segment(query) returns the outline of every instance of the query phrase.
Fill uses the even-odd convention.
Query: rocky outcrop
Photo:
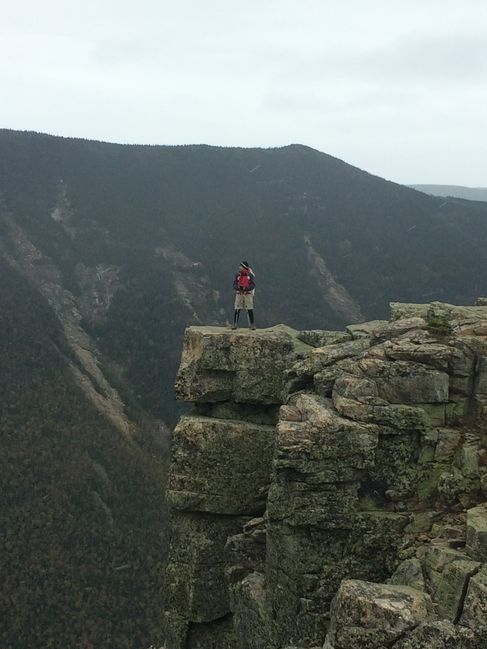
[[[350,647],[391,647],[406,634],[433,616],[433,608],[430,597],[425,593],[406,586],[376,584],[363,581],[343,580],[332,606],[332,622],[324,645],[325,649],[350,649]]]
[[[195,402],[194,412],[180,420],[174,434],[167,498],[172,510],[172,538],[167,575],[165,649],[211,648],[272,649],[325,647],[329,649],[479,648],[486,645],[487,579],[487,307],[458,307],[435,303],[428,305],[392,305],[392,320],[349,326],[345,332],[295,331],[282,326],[256,332],[197,327],[187,329],[177,387],[178,397]]]
[[[183,353],[180,367],[176,382],[176,395],[180,400],[202,403],[236,402],[238,404],[257,404],[264,405],[281,404],[285,378],[284,371],[289,365],[292,354],[300,350],[306,351],[307,346],[297,339],[297,332],[280,324],[262,333],[251,334],[242,332],[230,333],[227,329],[220,327],[191,327],[186,330],[183,346]]]
[[[181,649],[217,646],[222,649],[237,647],[237,636],[245,636],[248,647],[259,646],[247,637],[262,632],[261,647],[267,647],[267,617],[263,610],[264,578],[255,568],[264,566],[265,530],[261,516],[265,513],[275,444],[275,427],[286,379],[285,370],[297,355],[310,349],[297,338],[297,332],[283,325],[261,332],[231,331],[218,327],[191,327],[186,331],[181,365],[176,384],[177,396],[196,403],[194,413],[181,418],[174,432],[167,495],[172,514],[172,534],[167,571],[167,599],[165,617],[165,641],[167,649]],[[203,622],[207,641],[204,645],[199,627]],[[228,621],[231,617],[234,610],[232,633],[228,633]],[[233,587],[228,587],[229,577]]]

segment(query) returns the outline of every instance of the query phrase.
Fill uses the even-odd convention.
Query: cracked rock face
[[[460,619],[461,624],[472,631],[487,645],[487,567],[484,565],[481,570],[470,579],[465,598],[463,610]]]
[[[354,647],[366,647],[376,649],[392,645],[409,631],[432,616],[433,606],[430,597],[426,594],[406,586],[378,584],[354,580],[343,580],[332,606],[332,622],[325,645],[325,649],[350,649]]]
[[[274,427],[244,422],[206,417],[183,416],[173,434],[172,468],[167,487],[167,501],[172,508],[179,510],[210,512],[218,514],[250,515],[264,513],[269,481],[269,468],[272,459],[274,443]]]
[[[294,331],[282,326],[255,332],[235,332],[214,327],[188,328],[176,386],[178,397],[195,402],[194,413],[181,419],[174,433],[167,497],[172,510],[173,533],[167,575],[165,648],[284,649],[298,647],[336,649],[478,649],[487,646],[486,530],[487,526],[487,311],[485,306],[457,307],[435,303],[428,305],[393,305],[391,322],[376,321],[348,327],[345,332]]]
[[[233,401],[238,403],[279,404],[284,384],[283,371],[290,361],[290,356],[298,350],[307,349],[307,345],[298,340],[296,331],[281,325],[261,332],[251,332],[240,330],[235,332],[219,327],[189,327],[185,334],[182,361],[176,381],[176,395],[182,400],[196,402],[216,402]]]
[[[403,638],[393,645],[393,649],[473,649],[475,646],[475,635],[468,629],[457,626],[445,621],[435,621],[422,623]]]

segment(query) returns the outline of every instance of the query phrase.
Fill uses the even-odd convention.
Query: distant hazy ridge
[[[487,188],[474,188],[462,186],[448,185],[415,184],[409,186],[415,189],[434,196],[453,197],[477,201],[487,201]]]

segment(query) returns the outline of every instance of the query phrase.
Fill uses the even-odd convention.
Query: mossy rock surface
[[[191,416],[181,418],[174,432],[167,492],[168,503],[173,509],[237,515],[241,514],[254,515],[264,512],[271,471],[271,462],[274,450],[275,432],[274,427],[233,420]]]

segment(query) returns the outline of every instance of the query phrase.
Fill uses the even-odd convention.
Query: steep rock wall
[[[294,646],[334,649],[434,647],[482,647],[486,644],[487,575],[487,306],[461,307],[435,303],[428,305],[391,305],[391,320],[350,326],[345,332],[294,331],[282,326],[256,332],[194,327],[187,329],[177,387],[178,397],[196,403],[192,414],[181,419],[174,434],[167,498],[172,512],[172,537],[167,574],[165,645],[167,649],[207,649],[282,649]]]

